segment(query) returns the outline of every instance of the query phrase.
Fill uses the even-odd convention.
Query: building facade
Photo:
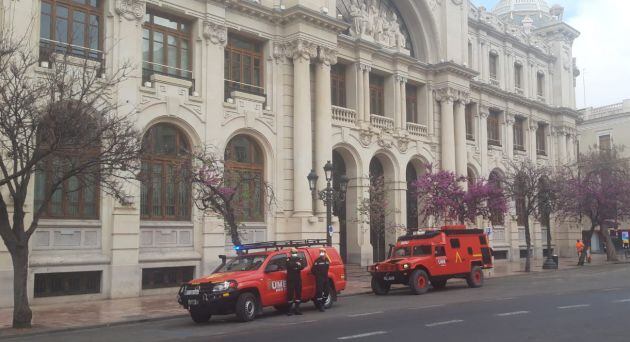
[[[626,99],[621,102],[601,107],[589,107],[580,110],[581,119],[578,125],[578,144],[580,153],[586,153],[590,150],[609,150],[614,146],[618,147],[619,156],[625,159],[630,158],[630,152],[628,148],[630,145],[630,138],[627,133],[630,131],[630,99]],[[598,252],[602,250],[602,241],[603,237],[598,230],[593,236],[591,245],[594,252]],[[617,228],[628,232],[629,228],[627,222],[622,222]]]
[[[418,227],[417,203],[408,186],[430,163],[470,178],[501,177],[511,159],[529,158],[541,164],[560,165],[576,159],[575,62],[572,55],[572,43],[579,33],[562,21],[562,8],[549,6],[542,0],[502,0],[492,12],[463,0],[51,0],[22,1],[2,0],[2,26],[29,33],[35,50],[53,47],[75,52],[77,57],[94,59],[109,73],[126,61],[138,66],[133,76],[116,88],[112,100],[123,104],[120,111],[133,111],[147,147],[141,163],[150,177],[131,185],[130,203],[121,204],[97,192],[83,191],[80,209],[64,195],[54,202],[31,242],[29,292],[35,303],[136,296],[169,291],[181,281],[210,272],[221,255],[230,249],[221,219],[199,212],[191,202],[191,186],[173,181],[180,150],[208,144],[226,152],[226,164],[232,171],[256,174],[274,189],[276,202],[267,207],[259,184],[250,183],[243,217],[243,240],[249,242],[278,239],[324,238],[325,234],[325,207],[312,197],[306,177],[313,168],[323,180],[323,164],[332,159],[337,176],[345,174],[351,179],[345,200],[335,205],[334,239],[347,263],[366,265],[374,261],[396,237],[394,232],[375,233],[357,214],[357,206],[367,197],[374,178],[383,179],[392,212],[385,218],[391,226]],[[519,260],[526,242],[515,208],[505,218],[482,224],[492,228],[491,238],[497,259]],[[11,306],[12,264],[4,246],[0,247],[0,306]],[[572,228],[554,229],[555,242],[561,253],[571,253]],[[536,256],[543,255],[543,231],[537,223],[532,231]],[[25,18],[33,17],[34,30],[27,31]],[[34,73],[51,66],[43,61]],[[38,199],[35,181],[32,200]]]

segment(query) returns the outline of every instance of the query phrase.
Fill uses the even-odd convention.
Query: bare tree
[[[246,216],[249,203],[256,202],[270,210],[275,202],[275,196],[272,188],[260,175],[244,172],[237,172],[225,167],[225,161],[215,147],[207,147],[192,154],[195,169],[192,174],[192,179],[195,186],[195,202],[198,209],[216,214],[222,217],[226,225],[226,230],[234,246],[241,245],[241,222]]]
[[[541,204],[546,205],[541,199],[544,195],[540,191],[545,191],[546,187],[542,183],[551,173],[551,169],[547,166],[535,164],[529,159],[525,159],[521,161],[514,160],[509,166],[508,172],[502,181],[504,190],[507,196],[515,200],[517,217],[522,223],[525,229],[525,235],[527,252],[525,269],[526,273],[531,271],[531,236],[530,217],[541,218],[542,210],[548,207],[541,208]]]
[[[3,33],[0,37],[0,234],[12,258],[14,274],[14,301],[13,328],[30,327],[32,316],[27,294],[27,280],[29,260],[29,240],[38,227],[41,218],[49,213],[51,200],[63,196],[72,196],[88,187],[121,199],[126,198],[123,188],[127,180],[135,177],[140,147],[139,132],[135,129],[131,114],[123,115],[112,97],[117,85],[128,77],[130,67],[126,65],[105,75],[100,64],[86,58],[76,58],[63,53],[47,53],[50,69],[38,68],[39,59],[24,39],[14,39]],[[35,179],[44,180],[36,190],[35,203],[30,203],[28,194],[31,183]]]

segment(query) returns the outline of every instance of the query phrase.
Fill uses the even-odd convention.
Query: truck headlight
[[[213,287],[212,292],[216,293],[219,292],[225,292],[231,289],[233,289],[237,287],[237,282],[233,280],[229,280],[231,281],[225,281],[221,283],[215,284]]]
[[[402,265],[403,269],[408,269],[409,268],[409,264],[404,264]]]

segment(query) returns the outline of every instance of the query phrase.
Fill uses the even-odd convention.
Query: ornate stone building
[[[54,46],[102,64],[106,73],[128,60],[138,66],[134,76],[115,89],[113,100],[125,105],[121,110],[135,110],[138,128],[142,130],[148,147],[142,167],[156,177],[137,183],[129,205],[122,205],[96,192],[82,191],[84,205],[79,208],[64,195],[54,202],[31,242],[29,291],[36,304],[72,299],[128,297],[168,291],[180,281],[209,272],[220,254],[230,250],[221,220],[200,214],[191,202],[191,186],[171,180],[179,150],[208,143],[226,151],[227,164],[233,171],[255,173],[273,187],[277,200],[273,207],[265,207],[259,184],[251,183],[243,216],[244,241],[325,237],[325,210],[320,201],[313,201],[306,176],[314,168],[323,180],[322,165],[332,159],[337,175],[345,174],[351,179],[345,201],[336,204],[334,239],[348,263],[367,265],[396,238],[393,232],[378,234],[357,217],[357,206],[367,195],[371,180],[382,175],[392,212],[385,217],[391,226],[418,227],[417,204],[407,186],[431,163],[470,177],[501,177],[510,159],[527,158],[554,166],[576,158],[573,41],[579,33],[562,21],[562,8],[549,6],[542,0],[503,0],[492,12],[463,0],[47,0],[22,1],[2,0],[2,26],[25,32],[28,18],[34,17],[33,48]],[[525,244],[524,235],[514,208],[504,219],[483,225],[493,227],[491,238],[497,258],[518,260]],[[0,306],[11,305],[11,262],[4,246],[0,246]],[[560,251],[570,251],[571,230],[560,229],[553,231]],[[536,255],[543,255],[542,229],[538,224],[533,230]],[[50,66],[43,63],[34,72]]]

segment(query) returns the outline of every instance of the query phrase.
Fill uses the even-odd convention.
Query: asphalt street
[[[414,296],[404,289],[394,291],[387,296],[362,295],[340,298],[333,308],[325,313],[318,312],[310,305],[305,305],[304,315],[287,317],[268,309],[252,323],[239,323],[231,316],[215,317],[207,324],[196,325],[188,318],[178,318],[142,323],[56,333],[11,339],[11,341],[152,341],[299,341],[386,341],[401,340],[428,341],[589,341],[630,341],[628,322],[630,315],[630,265],[608,265],[575,270],[533,274],[487,280],[483,289],[468,289],[462,281],[450,282],[445,290],[433,291],[421,296]]]

